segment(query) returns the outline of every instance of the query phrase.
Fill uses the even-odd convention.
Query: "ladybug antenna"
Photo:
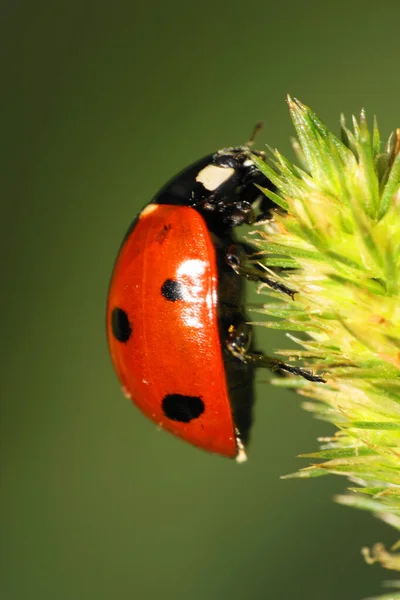
[[[253,145],[256,137],[258,133],[263,127],[263,123],[262,121],[258,121],[255,125],[253,129],[252,133],[249,140],[245,145],[246,146],[250,149]]]

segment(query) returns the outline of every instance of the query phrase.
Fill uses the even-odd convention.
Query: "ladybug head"
[[[251,223],[254,219],[253,206],[256,200],[263,196],[256,184],[265,187],[271,187],[271,183],[259,170],[252,159],[252,153],[247,145],[239,147],[225,148],[203,158],[189,166],[170,181],[153,199],[153,203],[161,204],[184,205],[194,208],[203,215],[211,229],[218,233],[244,223]],[[253,152],[262,157],[263,152]]]
[[[262,195],[256,184],[266,187],[270,187],[270,182],[261,172],[252,160],[250,151],[247,146],[228,148],[220,150],[213,155],[211,159],[197,174],[195,179],[197,184],[192,193],[192,206],[203,213],[214,213],[213,220],[220,220],[222,225],[228,227],[234,227],[246,223],[254,222],[253,205]],[[259,155],[263,154],[255,152]]]

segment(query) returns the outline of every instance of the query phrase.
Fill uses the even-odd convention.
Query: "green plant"
[[[323,440],[319,451],[301,456],[313,459],[313,464],[288,477],[310,478],[329,474],[344,475],[351,481],[348,492],[335,498],[339,503],[369,511],[396,529],[400,529],[400,129],[390,136],[383,150],[376,120],[370,132],[364,111],[349,130],[342,116],[340,139],[333,135],[311,110],[296,100],[288,98],[289,109],[299,139],[294,145],[301,166],[296,166],[283,157],[279,151],[268,148],[266,159],[254,158],[260,168],[276,187],[276,191],[262,190],[278,206],[272,219],[251,232],[252,240],[262,254],[256,258],[272,276],[297,292],[292,300],[265,286],[260,290],[267,295],[267,301],[258,310],[272,319],[261,323],[268,327],[290,331],[289,337],[298,343],[299,350],[281,350],[277,353],[288,361],[297,361],[323,375],[327,383],[314,383],[297,378],[273,378],[276,385],[289,386],[306,398],[303,406],[318,418],[332,422],[338,428],[334,437]],[[390,569],[400,570],[400,556],[378,544],[371,550],[362,550],[368,562],[378,562]],[[384,598],[400,599],[400,591]],[[282,267],[281,273],[272,272],[269,267]],[[391,582],[395,588],[400,582]]]

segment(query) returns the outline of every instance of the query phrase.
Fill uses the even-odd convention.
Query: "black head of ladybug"
[[[254,221],[254,215],[253,206],[256,200],[263,196],[256,184],[265,187],[272,188],[271,183],[259,170],[252,159],[251,152],[247,145],[233,148],[225,148],[205,157],[194,163],[177,175],[158,193],[153,202],[159,204],[186,205],[194,208],[203,214],[210,228],[219,231]],[[273,207],[267,199],[267,207],[263,201],[262,212]]]

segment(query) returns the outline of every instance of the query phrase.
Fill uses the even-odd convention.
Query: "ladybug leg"
[[[324,383],[327,381],[320,376],[315,375],[312,371],[295,366],[286,364],[279,360],[251,350],[252,342],[252,329],[250,324],[246,323],[242,318],[227,327],[226,343],[228,350],[237,358],[243,362],[251,365],[254,367],[267,368],[280,374],[287,373],[302,377],[308,381]],[[226,260],[236,273],[252,281],[261,282],[265,283],[274,289],[282,292],[293,298],[295,291],[266,276],[259,270],[243,266],[240,261],[239,251],[244,248],[231,246],[226,253]]]
[[[280,374],[283,372],[303,377],[307,381],[324,383],[327,381],[320,376],[315,375],[312,371],[284,363],[274,358],[256,352],[250,351],[252,338],[252,330],[251,325],[242,320],[235,324],[230,325],[227,332],[226,343],[228,350],[237,358],[243,362],[254,367],[267,368]]]
[[[239,244],[241,245],[237,244],[228,249],[234,253],[236,247],[236,253],[240,253],[242,255],[247,259],[251,259],[255,254],[258,250],[250,243],[241,240]],[[239,256],[239,260],[243,260],[241,256]]]
[[[245,200],[241,200],[231,205],[226,205],[223,201],[218,208],[221,212],[223,218],[223,222],[230,227],[235,227],[244,224],[250,225],[256,221],[256,217],[251,203]]]
[[[259,213],[256,218],[254,222],[255,224],[259,224],[264,223],[271,220],[271,210],[274,209],[276,210],[278,208],[268,197],[264,196],[263,197],[259,205]]]
[[[282,283],[264,274],[264,271],[260,268],[244,266],[241,261],[241,258],[238,252],[238,248],[235,246],[231,246],[226,250],[225,259],[228,265],[239,275],[250,281],[264,283],[273,289],[288,295],[293,299],[296,292]]]
[[[287,364],[282,362],[277,359],[256,353],[246,353],[244,356],[244,362],[251,364],[255,367],[267,368],[273,371],[289,373],[298,376],[300,376],[309,381],[313,382],[326,383],[326,380],[322,377],[314,374],[313,371]]]

